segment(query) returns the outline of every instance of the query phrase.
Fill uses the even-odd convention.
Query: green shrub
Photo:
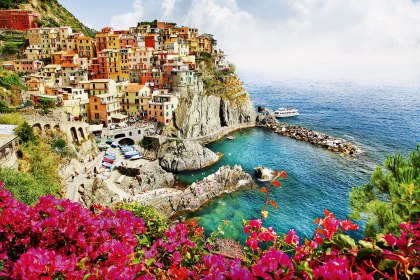
[[[115,208],[120,209],[127,210],[131,212],[136,216],[140,218],[145,222],[145,226],[148,230],[148,235],[147,242],[153,241],[164,236],[165,231],[168,229],[168,224],[166,220],[161,216],[157,212],[155,208],[151,206],[142,206],[137,202],[130,203],[126,202],[121,202],[116,204]]]
[[[19,139],[20,143],[22,143],[35,142],[36,138],[33,132],[33,130],[31,126],[25,121],[25,122],[17,127],[15,131]]]
[[[38,180],[30,174],[18,171],[14,169],[6,168],[0,168],[0,178],[4,183],[5,187],[11,191],[19,200],[29,205],[33,204],[37,201],[39,197],[44,195],[53,194],[60,190],[60,186],[56,184],[50,185],[41,180]]]

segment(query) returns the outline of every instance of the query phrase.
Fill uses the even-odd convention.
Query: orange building
[[[174,112],[178,104],[178,100],[177,96],[168,93],[168,90],[159,90],[158,93],[154,93],[151,100],[149,101],[148,108],[148,118],[160,122],[164,124],[169,123],[173,116],[173,112]]]
[[[119,120],[121,114],[119,114],[120,110],[120,104],[117,98],[117,94],[109,94],[91,95],[89,98],[89,111],[90,121],[94,123],[101,123],[107,125],[112,122],[113,118],[118,118]]]

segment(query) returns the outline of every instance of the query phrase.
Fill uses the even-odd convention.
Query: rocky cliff
[[[98,178],[94,178],[96,179],[91,179],[87,180],[82,184],[78,188],[79,198],[79,202],[83,203],[83,206],[88,208],[94,204],[99,204],[108,207],[114,203],[120,201],[119,196],[111,191],[109,189],[105,182]]]
[[[201,181],[194,183],[184,190],[184,191],[172,189],[163,189],[151,191],[138,196],[136,198],[142,205],[152,205],[163,215],[170,217],[180,213],[194,211],[210,200],[227,193],[230,193],[243,188],[249,188],[255,186],[255,184],[251,176],[243,171],[241,166],[227,167],[229,166],[223,166],[216,172],[208,176]]]
[[[207,148],[196,142],[186,140],[184,141],[169,141],[160,146],[158,156],[161,167],[165,170],[175,172],[191,170],[197,170],[211,165],[217,162],[219,158],[217,154]]]
[[[152,161],[144,164],[139,167],[133,168],[121,167],[120,172],[125,175],[136,178],[138,182],[135,191],[137,193],[141,193],[146,190],[153,190],[159,188],[170,188],[174,186],[175,180],[175,176],[171,173],[164,170],[160,167],[158,161]]]
[[[249,96],[245,90],[238,76],[233,73],[227,73],[213,69],[212,66],[202,63],[200,66],[202,72],[197,85],[181,86],[174,85],[174,92],[177,92],[180,96],[179,104],[175,112],[173,127],[166,130],[167,134],[184,139],[192,139],[210,135],[220,133],[224,130],[246,125],[251,125],[255,124],[256,114],[253,104]]]

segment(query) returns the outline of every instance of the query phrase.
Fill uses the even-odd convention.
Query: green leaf
[[[358,252],[356,258],[359,261],[369,259],[380,254],[380,251],[375,249],[367,248],[361,248]]]
[[[333,237],[333,240],[334,244],[341,248],[351,248],[355,247],[355,243],[354,239],[347,235],[342,234],[338,234]]]
[[[156,261],[155,260],[154,258],[149,258],[151,259],[147,259],[145,262],[147,266],[149,266]]]
[[[411,212],[414,213],[419,213],[420,211],[420,205],[415,205],[417,206],[413,206],[411,209]]]
[[[394,260],[384,259],[386,260],[383,260],[379,263],[378,268],[382,271],[389,269],[391,269],[395,268],[398,262]]]
[[[88,279],[91,275],[92,274],[87,273],[89,274],[84,275],[83,280],[84,280]]]
[[[137,258],[136,259],[135,258],[131,264],[134,265],[139,264],[141,261],[141,259]]]
[[[372,242],[367,241],[363,240],[361,240],[358,242],[361,247],[364,248],[368,248],[373,249],[374,245],[373,246]]]
[[[185,255],[187,259],[191,259],[191,254],[188,252],[187,251]]]

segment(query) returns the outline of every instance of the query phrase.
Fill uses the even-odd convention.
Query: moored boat
[[[275,111],[274,112],[274,116],[277,118],[282,118],[289,117],[298,116],[300,115],[297,109],[293,108],[279,108]]]
[[[235,137],[233,136],[227,136],[226,138],[229,140],[235,140]]]
[[[140,159],[143,157],[139,155],[134,155],[136,156],[133,156],[129,159],[131,160],[135,160]]]

